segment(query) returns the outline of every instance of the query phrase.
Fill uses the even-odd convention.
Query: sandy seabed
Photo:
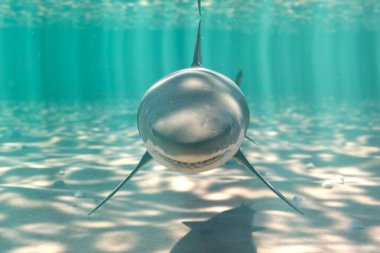
[[[146,166],[115,196],[104,206],[91,216],[86,214],[123,179],[128,175],[145,151],[135,123],[137,102],[127,101],[121,104],[56,104],[0,103],[0,253],[105,253],[120,252],[147,253],[151,252],[192,253],[212,252],[309,253],[377,253],[380,249],[380,103],[368,101],[361,106],[335,105],[327,103],[316,108],[292,105],[261,107],[254,110],[248,135],[260,143],[260,148],[247,141],[241,146],[251,162],[281,191],[305,212],[305,217],[297,214],[279,199],[248,171],[232,160],[219,169],[195,175],[180,174],[167,169],[155,162]]]

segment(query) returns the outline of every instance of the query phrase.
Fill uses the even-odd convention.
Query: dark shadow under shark
[[[206,221],[186,222],[183,223],[191,229],[184,237],[177,242],[170,252],[171,253],[244,253],[255,253],[257,252],[252,233],[263,230],[265,229],[261,227],[251,226],[254,222],[255,211],[251,209],[249,205],[243,204],[238,207],[224,211],[212,217]]]

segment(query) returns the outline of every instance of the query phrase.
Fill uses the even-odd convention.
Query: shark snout
[[[162,118],[153,123],[151,129],[151,137],[152,141],[160,146],[164,151],[173,155],[178,155],[185,154],[189,155],[200,154],[211,154],[227,148],[233,141],[232,135],[234,123],[225,118],[209,117],[205,118],[195,117],[177,117],[177,121],[166,118]]]

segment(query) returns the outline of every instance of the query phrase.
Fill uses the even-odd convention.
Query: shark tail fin
[[[138,164],[132,172],[115,188],[106,198],[91,211],[88,215],[90,215],[93,213],[109,200],[114,195],[119,191],[124,184],[128,182],[139,169],[144,165],[151,161],[152,159],[151,155],[146,151],[145,153]]]
[[[235,155],[234,158],[244,166],[256,175],[261,181],[279,197],[291,207],[296,211],[301,214],[304,215],[304,213],[299,209],[289,200],[268,181],[255,169],[247,159],[240,149]]]

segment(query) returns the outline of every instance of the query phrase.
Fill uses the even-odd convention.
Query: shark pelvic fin
[[[93,213],[109,200],[112,196],[118,192],[124,184],[128,182],[139,169],[144,165],[151,161],[152,159],[151,155],[146,151],[140,161],[132,172],[115,188],[106,198],[91,211],[88,215],[90,215]]]
[[[235,155],[234,158],[253,173],[269,188],[279,197],[291,207],[299,213],[303,215],[305,214],[294,205],[280,192],[268,181],[255,169],[247,159],[240,149]]]
[[[243,74],[243,70],[240,70],[237,75],[235,81],[235,83],[238,84],[236,85],[240,87],[242,82]]]

